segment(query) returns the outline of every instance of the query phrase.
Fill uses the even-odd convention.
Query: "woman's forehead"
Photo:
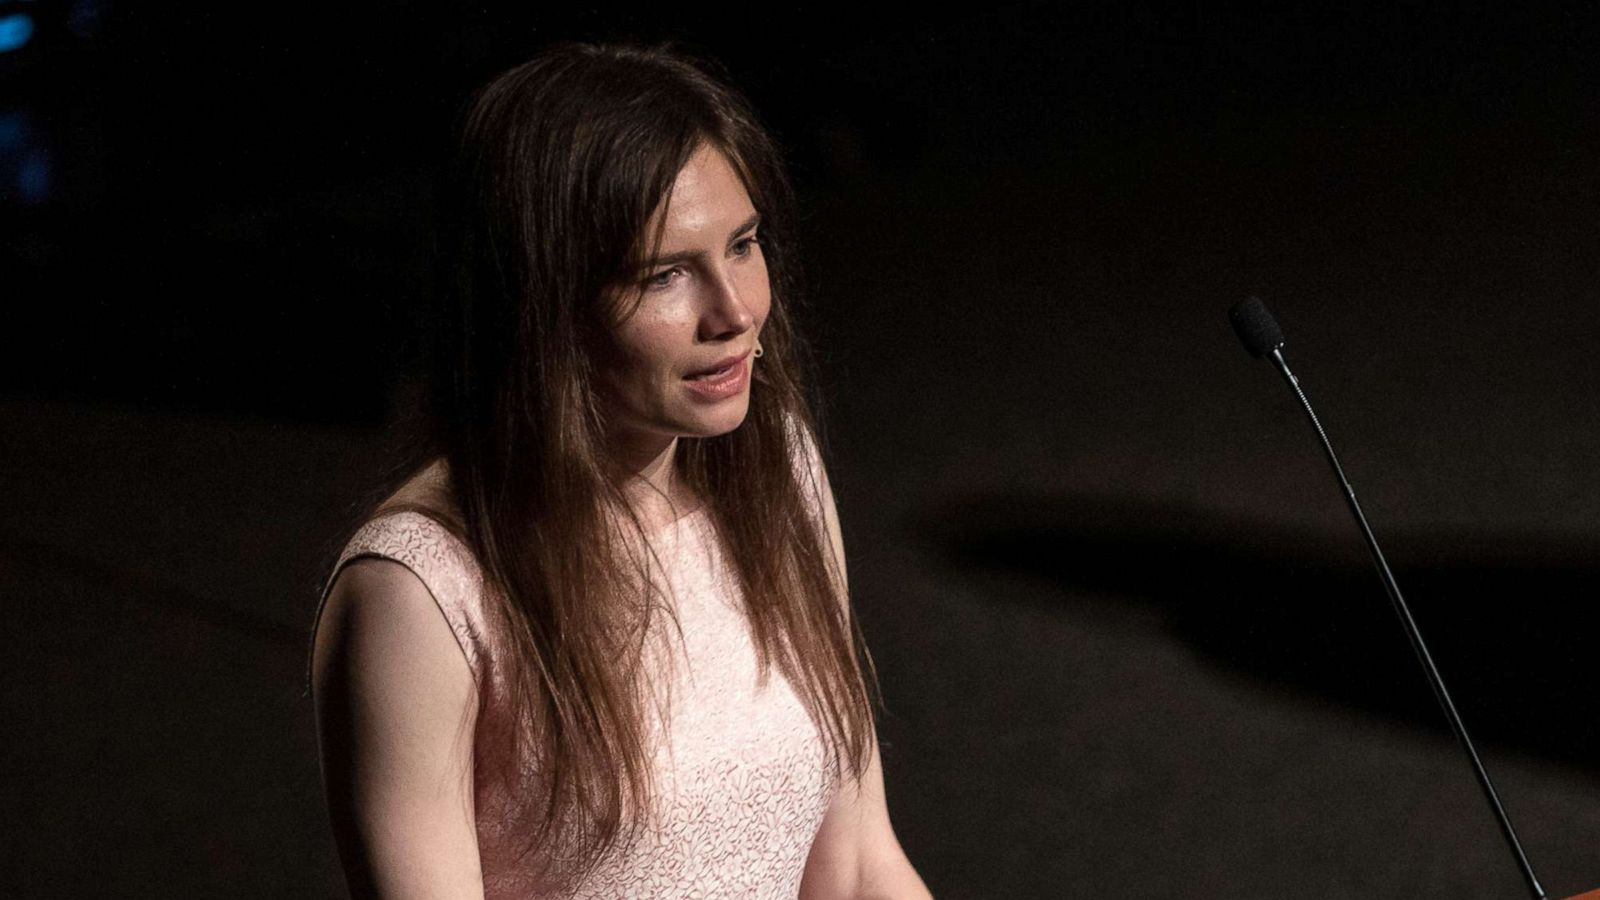
[[[726,239],[730,230],[747,221],[756,211],[743,179],[725,153],[710,144],[702,144],[680,170],[667,196],[651,217],[648,232],[661,234],[663,252],[676,250],[670,244],[681,241],[698,242],[706,238]]]

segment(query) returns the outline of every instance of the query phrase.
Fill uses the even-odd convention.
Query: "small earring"
[[[753,355],[756,358],[761,358],[765,354],[761,343],[757,340]]]

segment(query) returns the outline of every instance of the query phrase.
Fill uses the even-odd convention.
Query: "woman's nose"
[[[744,290],[734,273],[724,269],[718,272],[708,283],[708,292],[701,318],[702,339],[714,340],[740,334],[751,329],[755,323],[754,316],[744,296]]]

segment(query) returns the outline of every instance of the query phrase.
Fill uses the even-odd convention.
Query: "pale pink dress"
[[[477,785],[475,819],[487,898],[795,898],[809,850],[838,783],[818,731],[787,679],[774,667],[764,685],[758,684],[756,658],[738,587],[706,515],[696,511],[659,529],[648,537],[665,568],[658,579],[681,624],[683,646],[677,647],[677,630],[659,616],[676,650],[657,659],[656,687],[671,687],[669,727],[654,734],[654,774],[658,805],[654,827],[644,829],[640,840],[611,854],[588,880],[567,889],[540,883],[515,858],[521,835],[508,832],[506,811],[540,802],[538,773],[531,771],[521,796]],[[347,560],[373,555],[406,565],[428,587],[451,628],[488,703],[485,718],[498,715],[496,653],[486,635],[481,603],[482,576],[467,546],[434,519],[414,511],[398,511],[371,520],[350,539],[328,583]]]

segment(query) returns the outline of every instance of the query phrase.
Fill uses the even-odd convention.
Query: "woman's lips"
[[[749,374],[748,353],[744,356],[734,357],[730,363],[702,374],[684,378],[685,385],[705,400],[723,400],[740,394],[747,386]]]
[[[750,351],[747,351],[743,354],[727,357],[705,368],[696,371],[685,377],[691,379],[697,379],[709,376],[716,376],[724,374],[732,367],[742,361],[748,356]]]

